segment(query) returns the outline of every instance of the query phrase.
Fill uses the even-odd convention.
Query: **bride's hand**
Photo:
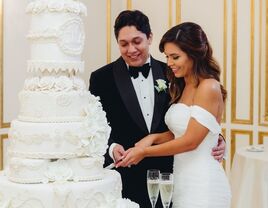
[[[143,148],[148,147],[152,145],[154,141],[153,135],[149,135],[145,137],[139,141],[140,142],[135,143],[135,147],[139,147]]]
[[[143,147],[138,146],[129,149],[125,152],[125,156],[123,160],[118,163],[117,163],[116,167],[128,167],[132,165],[137,165],[145,156],[145,152]]]

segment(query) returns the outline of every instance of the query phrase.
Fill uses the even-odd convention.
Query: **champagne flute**
[[[155,169],[150,169],[152,170],[147,170],[147,188],[150,201],[151,202],[152,208],[155,208],[156,203],[158,198],[159,192],[159,183],[160,171]]]
[[[161,173],[160,176],[160,193],[162,204],[164,208],[169,208],[171,202],[173,191],[173,174],[171,173]]]

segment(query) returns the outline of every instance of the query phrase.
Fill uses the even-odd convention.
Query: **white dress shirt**
[[[152,72],[152,69],[150,69],[148,77],[146,78],[141,74],[143,73],[139,73],[139,75],[135,80],[132,76],[131,79],[132,83],[134,87],[143,116],[148,130],[150,132],[152,122],[154,107],[154,84]],[[109,150],[109,154],[112,159],[114,159],[113,154],[113,150],[115,146],[118,143],[112,143],[110,146]],[[150,63],[151,62],[150,57],[149,57],[146,63]],[[127,67],[129,67],[128,64]]]

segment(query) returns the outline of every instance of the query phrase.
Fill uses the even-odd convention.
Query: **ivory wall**
[[[232,158],[237,147],[253,144],[268,142],[268,25],[268,0],[148,0],[81,0],[88,6],[88,15],[85,20],[87,38],[83,58],[86,63],[86,70],[84,77],[87,84],[91,72],[99,67],[116,59],[119,55],[117,45],[113,33],[113,23],[119,12],[125,9],[139,9],[149,16],[154,36],[151,52],[154,57],[165,61],[164,56],[158,50],[158,44],[161,37],[166,30],[177,23],[185,21],[193,21],[199,23],[207,33],[214,51],[215,56],[222,67],[222,82],[228,90],[228,97],[225,114],[222,126],[228,147],[228,160],[223,164],[228,175],[230,171]],[[0,0],[1,9],[0,42],[1,46],[0,55],[0,83],[1,87],[0,100],[0,170],[3,166],[3,155],[8,144],[7,133],[11,120],[17,117],[19,108],[17,95],[22,87],[26,74],[26,61],[29,57],[29,47],[25,36],[28,30],[29,17],[24,13],[24,9],[30,0]]]

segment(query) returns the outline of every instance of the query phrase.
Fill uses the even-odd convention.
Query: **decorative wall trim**
[[[127,0],[127,9],[130,10],[132,9],[132,0]]]
[[[223,33],[224,33],[223,36],[223,66],[222,70],[223,74],[223,85],[226,90],[227,88],[227,83],[226,85],[227,75],[227,43],[227,0],[224,0],[223,3],[223,28],[224,26]],[[227,106],[225,104],[225,110],[223,115],[223,119],[222,122],[226,122],[226,108]]]
[[[232,90],[231,103],[232,107],[231,112],[231,119],[232,123],[243,124],[253,124],[253,90],[254,84],[253,80],[254,72],[253,74],[254,66],[254,0],[250,0],[250,102],[249,107],[250,105],[249,114],[249,119],[240,119],[236,117],[236,106],[237,108],[236,101],[236,91],[237,69],[237,0],[233,0],[232,3],[232,29],[233,27],[232,36]]]
[[[268,53],[268,42],[267,44],[268,38],[268,0],[264,0],[260,0],[259,3],[260,3],[259,8],[259,81],[258,88],[259,86],[258,92],[259,90],[258,97],[258,108],[259,106],[258,113],[258,125],[264,126],[268,126],[268,115],[268,91],[267,86],[268,88],[268,82],[264,83],[265,88],[261,87],[263,86],[263,78],[261,77],[265,76],[265,80],[267,80],[268,78],[268,60],[267,58],[261,59],[266,56],[264,55]],[[264,11],[266,11],[265,16],[264,22],[266,25],[266,29],[263,25],[263,8],[265,1],[266,1],[266,8]],[[262,104],[262,93],[264,89],[264,107]],[[265,63],[263,66],[263,61],[265,61]],[[263,53],[263,49],[265,50]],[[264,42],[263,40],[264,37]]]
[[[176,0],[176,24],[179,24],[181,21],[181,0]]]
[[[258,135],[258,144],[263,144],[264,142],[264,137],[268,137],[268,132],[259,132]]]
[[[168,28],[171,28],[173,26],[172,23],[172,18],[173,20],[172,15],[173,17],[172,12],[172,0],[169,0],[169,4],[168,11],[169,15],[168,24]]]
[[[251,131],[246,130],[242,130],[232,129],[231,132],[231,165],[233,160],[233,159],[236,149],[236,136],[237,134],[248,135],[249,137],[249,145],[252,145],[253,143],[253,132]]]
[[[268,51],[268,0],[266,0],[266,17],[265,15],[266,19],[265,25],[266,27],[265,29],[266,33],[265,31],[266,36],[265,37],[265,53],[266,57],[265,66],[265,109],[264,114],[265,112],[264,119],[264,120],[268,122],[268,88],[267,90],[268,86],[268,57],[267,59]]]
[[[3,0],[0,0],[0,48],[1,46],[0,51],[0,128],[4,128],[3,123],[3,91],[3,59]]]
[[[248,122],[251,124],[253,124],[253,119],[254,103],[254,99],[253,101],[254,95],[254,64],[255,60],[254,56],[255,40],[255,0],[251,0],[250,3],[250,8],[251,12],[250,17],[250,34],[251,32],[250,39],[250,119]]]
[[[7,139],[8,137],[8,135],[6,134],[2,135],[0,137],[0,170],[3,170],[3,160],[4,154],[3,156],[4,151],[3,144],[4,139]]]
[[[4,38],[3,21],[4,17],[3,8],[3,0],[0,0],[0,48],[1,46],[0,51],[0,128],[10,128],[10,123],[4,123],[4,88],[4,84],[3,75],[4,77],[3,70],[4,72],[3,65],[3,54],[4,42],[3,44]]]
[[[262,5],[262,0],[260,0],[259,3],[260,3],[259,8],[259,74],[258,95],[258,121],[259,125],[262,125],[261,112],[261,90],[262,88],[261,89],[262,80],[261,82],[262,66],[262,34],[263,30],[262,25],[263,27],[262,15],[263,15],[262,11],[263,3]]]
[[[237,0],[233,0],[232,3],[232,51],[231,62],[232,70],[231,68],[232,75],[231,86],[232,84],[231,95],[231,121],[233,121],[235,120],[236,110],[236,90],[235,86],[236,84],[236,80],[237,56]]]
[[[106,11],[107,19],[106,17],[107,23],[106,29],[107,31],[106,37],[107,39],[107,64],[111,62],[111,0],[106,0]]]

